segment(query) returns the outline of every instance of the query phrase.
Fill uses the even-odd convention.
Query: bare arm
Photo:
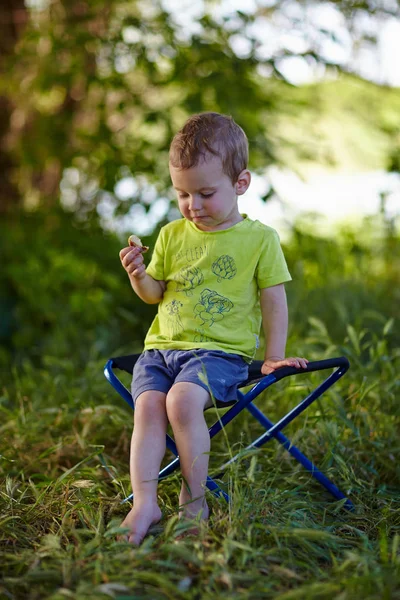
[[[268,374],[283,366],[293,366],[299,368],[306,368],[308,361],[307,359],[296,357],[285,358],[285,351],[287,338],[288,324],[288,312],[285,289],[283,284],[261,289],[260,297],[263,325],[266,343],[264,362],[262,369],[262,374]]]
[[[146,271],[142,253],[138,247],[127,247],[120,250],[120,259],[123,267],[126,271],[129,277],[132,287],[137,295],[145,302],[149,304],[155,304],[160,302],[163,297],[166,287],[165,282],[153,279]]]

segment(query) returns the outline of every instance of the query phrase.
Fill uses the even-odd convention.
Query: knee
[[[205,402],[201,399],[194,397],[184,385],[176,385],[172,387],[167,396],[166,403],[166,408],[169,421],[172,427],[184,428],[194,421],[198,423],[203,416]]]
[[[187,399],[178,394],[171,391],[167,397],[167,413],[169,421],[172,427],[183,427],[189,423],[191,419],[190,409],[188,405]]]
[[[136,399],[135,404],[134,418],[135,422],[142,421],[149,423],[160,420],[166,420],[166,395],[160,392],[153,392],[144,392]]]

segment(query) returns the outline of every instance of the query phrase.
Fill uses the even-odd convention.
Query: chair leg
[[[275,424],[269,421],[261,411],[251,403],[247,403],[246,407],[259,421],[267,430],[264,434],[259,437],[242,452],[235,456],[221,467],[222,471],[230,464],[236,461],[245,452],[254,448],[259,448],[273,437],[279,440],[278,434],[281,435],[280,439],[282,444],[290,451],[293,456],[297,453],[297,458],[310,472],[333,496],[339,499],[344,499],[347,497],[324,475],[295,447],[291,445],[289,440],[280,433],[282,429],[298,416],[340,378],[344,373],[339,369],[333,373],[294,408]],[[354,507],[350,500],[346,499],[345,507],[351,511]]]
[[[218,497],[222,496],[228,503],[230,502],[230,498],[228,494],[218,486],[212,478],[208,476],[207,478],[206,485],[208,489],[212,492],[214,496]]]
[[[280,431],[276,431],[268,436],[265,433],[265,438],[261,444],[257,444],[257,447],[259,447],[267,442],[273,437],[284,446],[287,451],[304,467],[308,470],[313,477],[332,495],[338,500],[347,499],[343,506],[349,510],[354,510],[354,505],[339,489],[336,485],[332,482],[295,446],[291,444],[290,440]],[[268,430],[274,429],[274,424],[252,403],[247,406],[248,411]],[[253,444],[248,447],[249,448],[253,447]]]
[[[223,496],[228,503],[230,500],[229,495],[220,488],[212,478],[208,476],[206,482],[206,486],[216,497]],[[166,478],[168,476],[178,468],[180,463],[178,455],[172,462],[167,465],[160,471],[159,476],[159,480]]]

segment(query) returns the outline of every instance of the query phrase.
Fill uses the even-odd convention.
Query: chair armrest
[[[303,369],[298,369],[294,367],[283,367],[276,370],[272,373],[275,377],[276,381],[278,381],[288,376],[302,374],[321,370],[334,368],[338,367],[342,367],[343,371],[343,374],[348,370],[350,365],[348,359],[342,356],[343,357],[332,358],[316,361],[312,361],[308,363],[307,368]]]

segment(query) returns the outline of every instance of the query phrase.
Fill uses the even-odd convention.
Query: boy
[[[262,373],[267,374],[282,366],[305,368],[308,361],[303,358],[285,358],[288,317],[284,283],[291,280],[276,231],[239,213],[237,200],[249,187],[251,176],[247,168],[248,144],[245,133],[230,117],[216,113],[203,113],[191,117],[173,139],[170,149],[170,174],[183,218],[168,224],[160,231],[149,266],[145,267],[140,248],[127,247],[121,250],[120,259],[135,292],[146,303],[158,303],[158,312],[145,339],[144,352],[136,363],[133,375],[132,394],[135,404],[130,466],[134,506],[121,525],[130,529],[129,541],[139,545],[152,524],[160,520],[161,512],[157,502],[157,478],[164,453],[167,424],[171,424],[179,454],[183,481],[179,501],[183,517],[207,519],[209,513],[204,491],[208,468],[210,440],[203,412],[213,404],[209,389],[217,402],[227,402],[236,398],[237,385],[247,378],[248,364],[256,354],[261,318],[267,343]],[[207,382],[201,374],[205,369]]]

